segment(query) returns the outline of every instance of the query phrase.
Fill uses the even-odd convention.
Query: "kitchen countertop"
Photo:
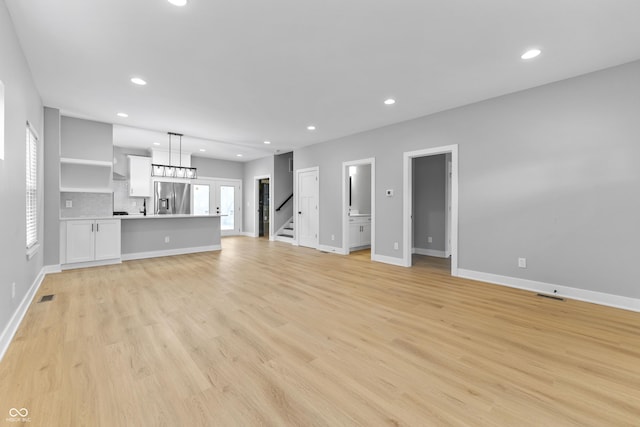
[[[165,219],[188,218],[212,218],[219,217],[227,215],[213,215],[215,214],[207,215],[179,214],[168,214],[154,215],[131,214],[127,215],[121,215],[99,216],[72,217],[66,218],[60,218],[61,221],[78,220],[97,220],[120,219]]]
[[[369,213],[367,214],[351,214],[348,216],[353,217],[369,217],[372,215]]]

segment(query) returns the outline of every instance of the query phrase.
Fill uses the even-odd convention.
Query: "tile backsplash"
[[[104,216],[108,216],[112,215],[113,209],[113,195],[109,193],[92,193],[70,192],[60,192],[60,218]],[[66,208],[66,201],[71,201],[72,207]]]
[[[113,181],[113,201],[114,211],[125,211],[131,213],[139,213],[143,208],[143,202],[145,198],[141,197],[129,197],[129,181]],[[147,212],[151,212],[150,198],[147,198],[146,200]]]

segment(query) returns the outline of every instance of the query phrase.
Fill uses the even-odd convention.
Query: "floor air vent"
[[[546,298],[560,301],[564,301],[564,298],[562,298],[558,296],[553,295],[549,295],[538,293],[537,296]]]
[[[52,294],[48,295],[46,295],[42,296],[40,300],[37,302],[39,303],[51,301],[54,299],[54,295]]]

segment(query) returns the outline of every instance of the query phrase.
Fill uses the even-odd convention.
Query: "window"
[[[29,123],[27,121],[26,132],[26,242],[27,254],[29,258],[37,251],[38,244],[37,237],[38,222],[37,215],[37,166],[38,162],[37,155],[37,136]]]
[[[5,117],[4,110],[5,99],[4,92],[4,84],[0,80],[0,160],[4,160],[4,139],[5,141],[4,126]]]

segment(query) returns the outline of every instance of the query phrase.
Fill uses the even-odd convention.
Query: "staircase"
[[[292,217],[277,231],[275,240],[284,242],[293,243],[295,235],[295,225]]]

